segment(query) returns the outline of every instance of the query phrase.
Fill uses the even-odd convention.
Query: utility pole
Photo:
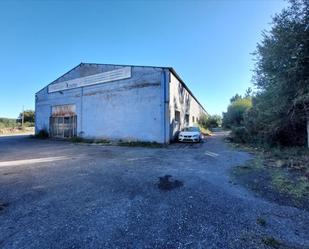
[[[22,129],[24,125],[24,106],[23,104],[22,113]]]

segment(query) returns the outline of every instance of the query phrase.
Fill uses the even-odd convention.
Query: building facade
[[[46,130],[52,137],[68,137],[77,136],[98,139],[138,141],[153,141],[161,143],[168,143],[175,138],[177,132],[186,126],[196,125],[200,117],[208,114],[177,74],[173,68],[165,67],[135,66],[82,63],[36,93],[35,100],[36,115],[35,120],[35,131]]]

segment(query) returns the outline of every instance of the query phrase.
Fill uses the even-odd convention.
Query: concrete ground
[[[38,140],[24,136],[8,137],[0,137],[0,248],[185,248],[273,248],[309,248],[309,213],[299,209],[280,205],[261,199],[242,187],[234,184],[230,179],[229,172],[232,167],[243,163],[250,158],[249,154],[231,148],[223,142],[224,134],[218,133],[201,144],[174,144],[164,148],[143,148],[73,144],[68,142],[47,140]],[[171,175],[173,179],[181,181],[184,185],[169,191],[163,191],[158,188],[158,176]]]

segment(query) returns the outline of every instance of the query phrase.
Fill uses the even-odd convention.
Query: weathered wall
[[[197,121],[203,114],[207,115],[207,114],[200,105],[186,89],[172,72],[170,72],[170,81],[169,85],[170,87],[169,94],[170,98],[169,102],[170,118],[170,138],[172,141],[180,130],[187,126],[192,126],[197,125]],[[175,121],[175,112],[176,110],[180,112],[180,121]],[[189,116],[189,123],[185,123],[185,116],[187,113]],[[194,121],[192,120],[194,116]]]
[[[164,101],[164,85],[162,82],[163,69],[159,68],[145,67],[132,67],[132,78],[121,80],[56,92],[48,93],[48,87],[44,88],[36,94],[36,132],[44,128],[49,130],[49,118],[51,115],[51,107],[54,105],[75,104],[77,116],[77,134],[91,138],[121,139],[128,140],[138,140],[164,142],[164,113],[163,109]],[[94,64],[82,64],[52,83],[56,83],[72,79],[121,68],[121,66]]]

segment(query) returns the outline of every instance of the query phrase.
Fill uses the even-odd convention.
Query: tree
[[[231,101],[226,113],[223,113],[223,126],[226,128],[238,127],[243,126],[244,117],[244,113],[250,108],[252,107],[252,98],[250,97],[242,98],[241,95],[236,94],[232,99],[231,97]],[[235,96],[241,96],[236,98],[236,100],[235,101]]]
[[[21,121],[24,114],[24,122],[34,123],[35,119],[35,112],[32,110],[25,110],[25,111],[20,113],[18,119],[19,120]]]
[[[247,98],[252,96],[253,95],[253,91],[251,87],[249,87],[246,91],[244,97]]]
[[[251,125],[259,129],[256,136],[267,138],[272,143],[278,143],[290,145],[297,145],[304,144],[307,130],[307,143],[309,147],[309,57],[309,2],[306,0],[290,0],[290,6],[274,17],[271,30],[263,33],[263,41],[257,45],[257,49],[255,53],[256,59],[256,65],[254,82],[258,92],[255,98],[252,111],[248,113],[247,119]]]
[[[208,116],[208,117],[206,121],[206,126],[209,128],[214,128],[221,127],[222,121],[222,119],[220,115],[212,115]]]
[[[222,121],[222,117],[219,115],[208,115],[210,116],[202,115],[199,120],[199,124],[205,128],[214,128],[221,127]]]
[[[243,98],[242,97],[242,96],[238,94],[237,94],[233,96],[230,100],[231,103],[236,101]]]

